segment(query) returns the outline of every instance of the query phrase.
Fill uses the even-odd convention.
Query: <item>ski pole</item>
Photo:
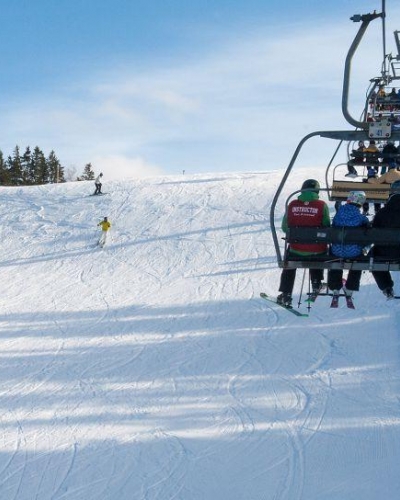
[[[303,290],[304,286],[305,278],[306,269],[304,269],[303,274],[301,286],[299,298],[298,303],[298,307],[300,307],[302,294],[303,294]]]

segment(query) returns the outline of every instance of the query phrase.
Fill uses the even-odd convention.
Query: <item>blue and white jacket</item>
[[[332,224],[333,227],[340,227],[347,226],[356,227],[369,225],[369,221],[367,217],[361,213],[359,208],[357,205],[350,203],[346,203],[341,206],[333,219]],[[361,255],[363,247],[356,244],[332,244],[331,251],[333,255],[344,258],[352,258]]]

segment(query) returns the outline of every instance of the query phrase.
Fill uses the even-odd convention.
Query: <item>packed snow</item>
[[[1,216],[1,408],[0,499],[14,500],[397,500],[400,493],[400,355],[399,342],[400,300],[386,301],[368,272],[363,273],[361,289],[354,297],[356,310],[349,310],[343,301],[337,310],[331,310],[329,297],[319,297],[307,318],[300,318],[258,297],[261,291],[276,296],[280,277],[270,233],[269,211],[282,171],[146,178],[103,182],[104,196],[90,196],[94,188],[90,181],[32,187],[0,187]],[[287,191],[295,191],[308,176],[324,180],[320,170],[301,170],[290,177]],[[303,271],[297,271],[295,306],[306,312],[307,274],[301,297]],[[100,230],[96,224],[107,215],[112,225],[105,248],[97,247]],[[395,273],[395,290],[400,293],[400,277]],[[279,206],[278,218],[283,215],[284,201]]]

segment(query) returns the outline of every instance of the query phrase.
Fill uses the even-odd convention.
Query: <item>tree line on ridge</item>
[[[91,163],[85,164],[82,175],[75,177],[75,169],[66,173],[65,167],[62,166],[60,161],[53,150],[52,150],[47,157],[37,145],[32,151],[30,147],[27,147],[22,155],[19,146],[16,146],[11,154],[5,158],[2,151],[0,149],[0,185],[13,186],[36,185],[54,183],[61,183],[74,180],[78,181],[89,180],[93,180],[95,176]]]

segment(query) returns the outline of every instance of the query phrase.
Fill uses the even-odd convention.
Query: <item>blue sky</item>
[[[322,2],[318,1],[218,0],[212,1],[186,0],[14,0],[2,6],[0,104],[1,150],[8,156],[17,144],[22,148],[39,145],[47,155],[53,148],[65,168],[81,173],[85,164],[91,161],[96,171],[101,170],[110,178],[129,176],[227,171],[268,170],[285,167],[301,137],[313,130],[347,128],[340,110],[343,63],[349,46],[359,26],[348,19],[353,15],[382,9],[380,0]],[[381,58],[380,38],[381,23],[377,21],[371,24],[354,65],[357,115],[370,78],[379,73]],[[400,28],[400,10],[393,0],[386,1],[388,50],[394,50],[392,30]],[[315,151],[306,152],[304,161],[319,160]]]

